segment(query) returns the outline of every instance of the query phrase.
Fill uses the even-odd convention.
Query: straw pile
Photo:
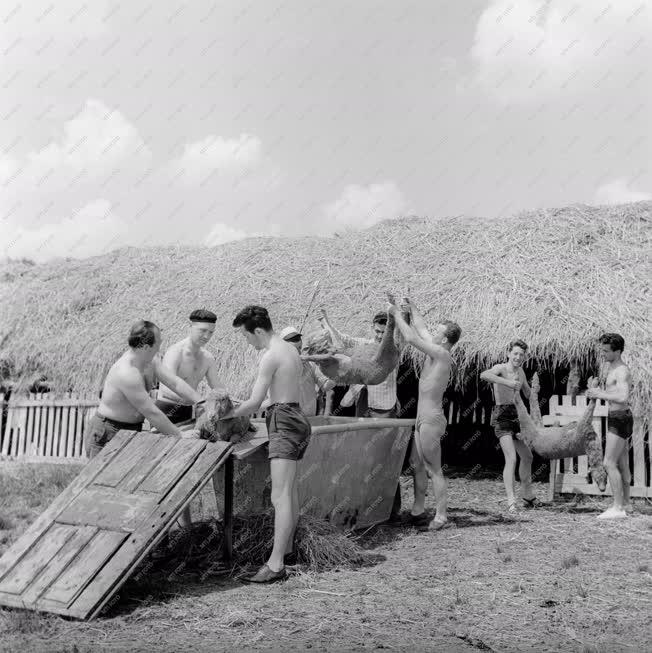
[[[346,568],[363,563],[366,559],[365,552],[349,537],[326,521],[304,516],[300,517],[295,536],[295,547],[298,564],[312,571],[323,571],[335,568]],[[220,522],[195,522],[189,531],[172,534],[168,549],[159,549],[157,554],[168,553],[164,566],[176,570],[176,575],[190,574],[209,575],[212,569],[221,569],[223,533]],[[261,565],[267,561],[272,550],[274,526],[274,514],[263,514],[234,518],[233,531],[234,557],[239,565]]]
[[[14,265],[0,274],[0,300],[4,308],[0,317],[0,357],[10,362],[16,380],[42,370],[58,390],[96,393],[108,367],[124,349],[130,322],[146,316],[163,327],[164,345],[186,335],[188,313],[196,307],[207,306],[219,315],[216,334],[209,346],[217,355],[225,387],[237,397],[245,395],[252,384],[257,355],[230,326],[235,312],[250,302],[267,305],[275,325],[301,324],[316,278],[323,282],[306,329],[316,327],[316,307],[326,305],[334,324],[352,335],[369,335],[371,315],[385,307],[384,290],[400,292],[408,284],[414,300],[431,321],[445,317],[456,320],[464,330],[455,354],[459,379],[470,366],[491,364],[504,356],[506,343],[516,335],[529,342],[534,355],[552,365],[589,360],[594,354],[594,340],[603,330],[620,332],[626,338],[626,359],[632,363],[634,411],[646,412],[652,390],[652,368],[650,282],[652,275],[650,201],[610,207],[577,206],[539,211],[499,220],[452,218],[438,221],[416,218],[387,221],[365,231],[329,238],[256,238],[211,248],[126,248],[101,257],[34,266]]]

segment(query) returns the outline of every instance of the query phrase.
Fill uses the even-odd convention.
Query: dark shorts
[[[626,409],[622,410],[610,410],[608,413],[607,428],[608,432],[612,432],[620,438],[627,439],[632,436],[633,430],[633,416],[630,409]]]
[[[516,406],[512,404],[496,405],[492,408],[491,425],[494,429],[495,434],[498,439],[509,434],[515,439],[516,434],[520,432],[520,426]]]
[[[311,425],[301,411],[298,403],[278,403],[270,405],[266,410],[266,422],[269,439],[269,459],[275,458],[293,460],[301,460],[309,443],[311,432]]]
[[[174,424],[193,419],[193,409],[192,405],[178,404],[158,399],[155,402],[156,406],[166,415],[170,421]]]
[[[107,418],[97,413],[88,421],[84,435],[84,444],[86,453],[89,459],[97,455],[113,438],[120,430],[138,431],[142,430],[143,423],[127,423]]]
[[[371,418],[396,418],[398,413],[396,404],[394,407],[388,410],[382,410],[369,407],[364,411],[364,417]]]

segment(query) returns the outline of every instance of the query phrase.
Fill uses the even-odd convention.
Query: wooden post
[[[233,514],[234,468],[233,457],[230,453],[225,463],[224,482],[224,517],[223,515],[224,541],[223,558],[226,563],[231,563],[233,556]]]
[[[558,466],[558,459],[554,459],[549,461],[549,480],[548,495],[547,499],[551,502],[554,501],[555,494],[556,474]]]
[[[3,422],[4,400],[4,394],[0,393],[0,441],[1,445],[0,447],[0,451],[2,455],[6,455],[7,444],[3,436]]]

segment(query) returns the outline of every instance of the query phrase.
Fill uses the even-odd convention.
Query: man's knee
[[[272,487],[271,495],[270,499],[273,506],[276,507],[285,503],[292,503],[292,488],[286,485],[285,486],[276,488]]]

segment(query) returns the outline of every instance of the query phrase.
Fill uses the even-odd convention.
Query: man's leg
[[[275,516],[274,523],[274,540],[273,549],[267,565],[272,571],[277,572],[284,568],[283,561],[287,546],[296,524],[293,512],[293,499],[292,495],[296,477],[297,462],[293,460],[274,458],[270,460],[272,486],[271,499],[274,509]]]
[[[435,524],[441,525],[447,521],[447,483],[441,467],[441,438],[445,432],[446,424],[442,420],[442,424],[422,422],[418,431],[415,435],[415,440],[418,444],[427,475],[432,479],[433,488],[436,505]]]
[[[505,461],[503,472],[503,479],[507,497],[508,508],[511,512],[516,510],[516,501],[514,491],[516,459],[516,452],[514,444],[514,440],[510,432],[501,436],[499,440]]]
[[[624,509],[624,501],[623,478],[620,469],[619,461],[626,449],[627,441],[608,430],[607,434],[604,460],[604,464],[610,483],[613,496],[613,505],[597,517],[602,519],[619,518],[626,516]]]
[[[513,442],[516,452],[519,457],[519,473],[521,489],[521,495],[524,500],[532,500],[535,496],[533,491],[531,477],[531,471],[533,456],[528,446],[516,438]]]
[[[629,440],[625,440],[625,445],[621,454],[618,460],[618,466],[622,480],[623,492],[623,504],[624,508],[631,508],[631,502],[630,493],[631,489],[630,485],[631,481],[631,473],[629,463]]]
[[[425,509],[425,503],[427,492],[428,480],[428,476],[425,464],[418,451],[417,440],[415,431],[415,445],[411,453],[411,463],[413,470],[413,474],[414,501],[411,512],[413,516],[423,515]]]
[[[292,511],[292,529],[285,548],[285,555],[293,552],[294,544],[294,538],[299,516],[299,510],[298,489],[297,484],[295,481],[292,486],[291,495],[292,501],[291,505]]]

